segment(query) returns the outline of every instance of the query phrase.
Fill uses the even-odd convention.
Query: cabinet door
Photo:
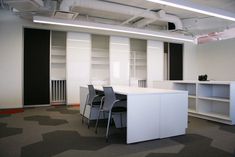
[[[128,85],[129,83],[129,55],[130,47],[129,38],[115,36],[111,36],[110,39],[110,83],[113,85]]]
[[[170,70],[169,68],[170,76],[170,80],[183,80],[183,46],[182,44],[170,43],[169,46],[169,55],[170,55],[169,60],[169,64]]]
[[[90,34],[84,33],[67,32],[67,43],[66,66],[67,64],[66,69],[67,89],[67,104],[79,104],[80,102],[80,86],[89,84],[90,75],[91,51],[91,38]]]
[[[151,40],[148,40],[147,43],[147,83],[148,87],[153,87],[153,81],[159,80],[163,80],[164,74],[164,59],[163,46],[163,42]]]
[[[50,49],[50,31],[48,30],[30,29],[26,28],[25,30],[24,28],[24,105],[36,105],[49,104],[50,102],[49,89],[50,85],[49,80],[49,69],[50,59],[49,55]]]

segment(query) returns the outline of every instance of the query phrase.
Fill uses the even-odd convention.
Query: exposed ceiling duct
[[[143,9],[120,4],[107,2],[103,1],[91,0],[64,0],[61,2],[60,9],[60,10],[67,11],[73,11],[73,7],[74,8],[77,6],[88,9],[92,9],[109,12],[114,13],[116,13],[133,16],[134,17],[139,16],[137,17],[142,17],[148,19],[145,23],[145,20],[141,23],[136,26],[142,27],[153,22],[157,20],[171,22],[175,24],[177,30],[178,29],[182,29],[182,24],[181,20],[177,17],[172,15],[167,14],[163,11],[161,11],[158,13],[148,10]]]
[[[51,24],[55,25],[64,26],[74,27],[86,29],[101,31],[109,31],[111,32],[131,34],[145,36],[159,38],[164,39],[168,41],[177,40],[183,42],[181,41],[191,42],[193,43],[195,39],[189,36],[184,36],[186,35],[176,33],[164,31],[154,31],[136,28],[132,28],[123,26],[114,25],[104,24],[93,22],[92,22],[77,20],[71,21],[73,20],[67,20],[52,18],[45,17],[39,16],[34,16],[33,21],[36,23]]]
[[[40,8],[41,7],[43,6],[43,1],[41,0],[5,0],[5,4],[6,3],[10,6],[18,10],[19,11],[27,12],[34,11],[38,11]]]
[[[161,10],[156,13],[156,17],[151,19],[145,19],[141,20],[134,24],[138,27],[143,27],[156,21],[157,21],[157,20],[170,22],[175,24],[175,28],[178,30],[181,30],[183,28],[182,23],[182,22],[177,16],[166,14],[167,13],[163,10]]]

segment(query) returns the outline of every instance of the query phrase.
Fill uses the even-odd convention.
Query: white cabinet
[[[67,35],[67,58],[66,56],[67,68],[66,70],[67,76],[66,75],[67,80],[67,104],[76,104],[80,103],[80,87],[81,85],[85,85],[90,83],[90,78],[91,48],[91,35],[87,33],[82,33],[68,32]]]
[[[116,36],[110,36],[110,84],[115,85],[129,85],[129,61],[130,43],[129,38]]]
[[[153,81],[156,80],[162,81],[164,76],[164,57],[163,46],[163,42],[159,41],[149,40],[147,42],[147,86],[149,87],[153,87]]]
[[[155,87],[159,88],[163,88],[165,87],[169,89],[185,90],[189,92],[189,98],[188,96],[189,106],[189,115],[201,118],[215,121],[227,124],[235,125],[235,105],[234,101],[235,97],[235,82],[223,81],[208,81],[204,82],[200,81],[165,81],[163,82],[155,82]]]

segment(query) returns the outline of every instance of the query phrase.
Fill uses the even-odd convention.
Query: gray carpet
[[[191,117],[189,117],[189,123],[186,135],[132,144],[129,145],[125,144],[126,138],[126,129],[116,129],[113,125],[110,131],[111,135],[108,143],[105,142],[105,121],[101,122],[101,124],[97,134],[94,133],[94,121],[91,125],[90,129],[88,129],[86,124],[82,124],[79,109],[75,107],[57,106],[58,107],[53,106],[49,107],[43,107],[27,109],[23,112],[9,115],[0,115],[0,157],[80,157],[109,157],[113,156],[116,157],[120,156],[127,157],[194,157],[202,156],[211,157],[235,157],[235,126],[231,126],[213,122]]]

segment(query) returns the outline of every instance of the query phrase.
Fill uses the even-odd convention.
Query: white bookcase
[[[90,69],[91,83],[94,84],[109,84],[109,38],[108,36],[98,35],[92,35],[91,38],[91,71]]]
[[[58,31],[51,31],[51,73],[50,75],[52,79],[65,79],[66,75],[66,32]]]
[[[227,124],[234,125],[235,123],[235,82],[227,81],[186,81],[156,81],[154,87],[159,88],[163,88],[180,90],[184,90],[188,91],[189,111],[189,115],[205,119],[219,122]]]
[[[50,60],[51,58],[50,75],[50,100],[51,104],[65,104],[66,102],[66,36],[67,36],[66,32],[58,31],[51,31],[51,55]]]
[[[233,87],[234,82],[211,81],[205,82],[195,81],[197,82],[178,81],[174,81],[174,89],[185,90],[189,91],[189,114],[193,116],[206,119],[224,123],[229,124],[235,124],[235,120],[233,115],[235,114],[234,105],[234,99],[233,101],[235,95]]]
[[[136,39],[130,39],[130,85],[136,85],[138,84],[138,80],[142,80],[142,81],[147,79],[147,42],[146,40]]]

